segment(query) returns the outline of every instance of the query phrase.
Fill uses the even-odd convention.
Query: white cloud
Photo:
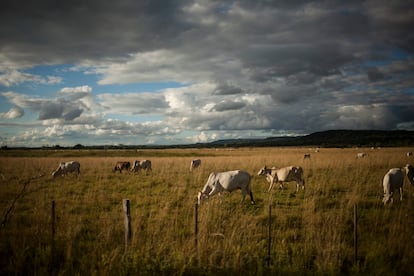
[[[62,78],[61,77],[53,76],[47,76],[43,77],[39,75],[37,75],[26,73],[21,72],[17,70],[1,70],[0,68],[0,85],[4,86],[9,87],[13,85],[18,85],[25,82],[29,82],[41,84],[58,84],[62,82]]]
[[[92,88],[89,86],[87,85],[83,85],[85,86],[71,87],[65,87],[60,90],[60,93],[63,94],[80,93],[90,93],[92,92]]]
[[[8,112],[4,113],[0,113],[0,118],[11,119],[19,118],[23,116],[24,114],[24,110],[22,108],[16,107],[12,107]]]
[[[0,37],[0,87],[20,86],[13,91],[0,94],[9,102],[1,108],[10,111],[0,114],[2,120],[35,115],[51,135],[57,139],[87,139],[93,137],[102,142],[125,141],[139,144],[143,141],[173,143],[181,139],[208,140],[212,138],[231,137],[261,133],[305,133],[332,128],[372,128],[391,129],[411,126],[414,102],[413,88],[414,56],[412,29],[414,20],[411,16],[414,6],[404,1],[329,2],[325,1],[190,1],[149,1],[115,2],[110,5],[86,0],[86,4],[94,8],[94,14],[84,14],[72,3],[67,3],[60,18],[43,3],[28,3],[20,8],[11,2],[0,10],[0,31],[8,36]],[[136,93],[131,87],[144,83],[179,82],[183,87]],[[39,75],[44,69],[28,71],[33,65],[70,64],[71,68]],[[71,87],[72,76],[81,73],[101,85],[93,91],[94,83]],[[41,85],[62,84],[67,85],[53,95],[44,96]],[[42,144],[42,131],[32,133],[35,140]],[[21,32],[22,28],[30,30],[31,36]],[[71,78],[61,79],[66,73],[71,73]],[[121,89],[110,93],[108,88]]]
[[[216,139],[217,137],[218,136],[214,133],[210,134],[210,135],[203,131],[200,132],[200,133],[190,137],[186,137],[193,143],[203,143],[210,142]]]

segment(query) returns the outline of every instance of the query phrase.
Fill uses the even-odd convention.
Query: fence
[[[125,249],[125,253],[127,252],[130,246],[132,238],[131,220],[130,199],[123,199],[122,202],[124,221],[125,236],[124,243]],[[270,203],[268,207],[267,230],[267,235],[266,242],[267,240],[266,253],[266,263],[269,268],[272,262],[272,256],[277,253],[276,251],[273,255],[271,251],[272,245],[272,225],[273,221],[272,212],[272,206]],[[55,254],[56,217],[56,202],[53,200],[51,203],[51,260],[52,267],[55,262],[54,258]],[[353,222],[354,226],[353,229],[354,265],[358,265],[358,211],[357,204],[354,204],[353,209]],[[199,207],[198,203],[195,203],[194,210],[194,242],[195,252],[198,252],[199,230]]]

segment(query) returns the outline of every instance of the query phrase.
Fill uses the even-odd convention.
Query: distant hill
[[[348,147],[357,146],[374,147],[405,146],[414,146],[414,131],[397,130],[393,131],[373,130],[328,130],[330,131],[316,132],[305,136],[287,137],[271,137],[263,139],[240,139],[220,140],[212,142],[208,144],[203,144],[206,146],[234,146],[238,147],[249,146],[308,146],[333,147]]]
[[[52,149],[54,150],[75,149],[79,150],[84,149],[121,149],[125,150],[130,149],[156,149],[179,148],[212,148],[235,147],[256,147],[291,146],[304,146],[327,147],[352,147],[356,146],[363,147],[406,147],[410,146],[414,147],[414,131],[398,130],[387,131],[385,130],[331,130],[327,131],[317,132],[308,135],[292,137],[290,136],[249,139],[231,139],[219,140],[207,143],[201,143],[181,145],[103,145],[85,146],[78,144],[72,147],[62,147],[58,145],[49,147],[33,148],[34,149]],[[27,149],[25,148],[18,148],[3,146],[0,150],[17,149]]]

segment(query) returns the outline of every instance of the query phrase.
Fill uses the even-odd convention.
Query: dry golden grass
[[[135,152],[119,152],[118,158],[113,151],[108,157],[89,157],[87,152],[70,153],[70,157],[0,157],[0,207],[7,220],[0,230],[0,274],[60,274],[64,275],[83,274],[216,274],[313,273],[336,274],[341,273],[384,274],[413,273],[414,188],[406,180],[404,201],[400,203],[397,196],[392,206],[382,207],[382,178],[389,168],[402,166],[414,160],[405,156],[406,148],[364,149],[322,149],[317,153],[307,148],[248,148],[231,150],[227,149],[174,150]],[[207,203],[199,206],[198,243],[195,247],[194,223],[196,194],[203,186],[210,172],[240,169],[250,172],[256,204],[241,206],[241,192],[225,193],[221,203],[217,197],[210,198]],[[303,166],[307,190],[295,194],[295,183],[288,183],[283,191],[276,188],[267,194],[268,183],[256,174],[263,165],[282,167],[289,165]],[[152,174],[113,173],[112,169],[116,161],[131,161],[135,159],[151,159],[153,168]],[[130,198],[133,237],[128,252],[124,251],[124,233],[122,203],[123,198]],[[60,161],[77,160],[81,163],[81,177],[73,175],[52,179],[50,175]],[[358,264],[353,263],[353,204],[358,204],[359,233]],[[271,254],[269,267],[267,261],[269,205],[272,205],[271,230]],[[52,249],[51,201],[56,201],[56,232]],[[195,157],[202,157],[201,168],[189,172],[190,160]],[[362,151],[368,152],[368,158],[356,159],[356,153]],[[311,152],[311,160],[303,160],[303,153]],[[24,191],[13,204],[26,183]]]

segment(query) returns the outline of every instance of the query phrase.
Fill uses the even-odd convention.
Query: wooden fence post
[[[130,203],[130,200],[128,199],[123,199],[124,220],[125,234],[125,252],[126,252],[130,244],[132,238],[131,223]]]
[[[51,205],[51,246],[49,270],[49,273],[53,274],[52,273],[55,267],[55,243],[56,223],[56,217],[55,206],[55,202],[56,201],[52,200]]]
[[[357,223],[357,205],[355,202],[354,207],[354,264],[356,265],[358,260],[358,256],[357,258],[358,252],[358,240]]]
[[[269,204],[269,209],[268,226],[268,235],[267,252],[267,256],[266,260],[268,268],[270,266],[271,256],[271,218],[272,206],[273,205]]]
[[[198,204],[196,201],[195,206],[195,226],[194,230],[195,238],[195,249],[197,253],[198,241]]]

